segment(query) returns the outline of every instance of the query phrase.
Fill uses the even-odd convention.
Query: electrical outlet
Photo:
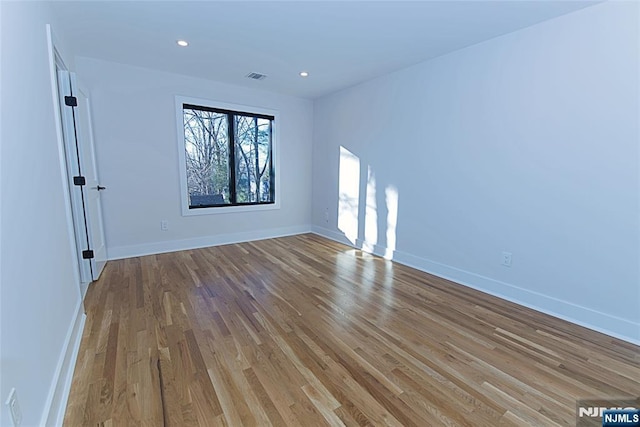
[[[507,267],[511,267],[512,263],[512,253],[508,252],[502,252],[502,265]]]
[[[325,213],[325,222],[328,223],[329,221],[329,210],[330,209],[326,208]]]
[[[169,227],[168,220],[162,220],[160,226],[162,231],[168,231]]]
[[[15,388],[12,388],[7,399],[5,403],[8,407],[14,427],[20,426],[22,419],[22,415]]]

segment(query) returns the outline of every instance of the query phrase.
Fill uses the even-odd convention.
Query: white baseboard
[[[586,307],[503,282],[404,252],[396,250],[393,255],[393,261],[460,284],[500,298],[605,334],[640,346],[640,324]],[[358,239],[354,245],[341,233],[313,225],[312,232],[330,239],[363,250],[363,243]],[[372,252],[376,255],[384,256],[385,248],[375,245]]]
[[[74,370],[78,355],[86,317],[84,313],[82,300],[80,300],[75,312],[74,318],[67,333],[64,346],[59,358],[54,377],[40,423],[41,426],[62,426],[66,407],[71,387]]]
[[[120,259],[185,250],[230,244],[288,236],[312,232],[310,225],[288,227],[245,232],[221,234],[188,239],[165,241],[136,245],[113,247],[109,247],[107,251],[110,260]]]
[[[349,246],[356,247],[344,234],[339,232],[314,225],[311,228],[311,232]]]

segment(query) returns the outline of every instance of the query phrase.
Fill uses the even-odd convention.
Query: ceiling
[[[596,3],[583,1],[517,0],[494,1],[150,1],[55,1],[51,3],[58,21],[53,30],[63,34],[74,54],[203,78],[302,97],[316,98],[431,58],[583,8]],[[245,77],[250,72],[266,73],[267,79],[255,81]],[[191,44],[183,49],[176,45],[177,39],[185,39]],[[309,71],[309,78],[299,77],[299,71]]]

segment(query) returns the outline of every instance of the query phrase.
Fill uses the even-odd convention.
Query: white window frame
[[[273,210],[280,209],[280,175],[279,150],[279,134],[278,129],[280,121],[279,116],[279,111],[266,108],[221,102],[212,100],[182,96],[175,96],[176,116],[177,140],[180,178],[180,191],[182,216],[208,215]],[[275,176],[274,203],[237,206],[224,206],[206,207],[194,209],[189,209],[189,199],[187,189],[186,150],[184,134],[184,121],[183,104],[189,104],[232,111],[245,112],[273,116],[272,127],[271,152],[273,169]]]

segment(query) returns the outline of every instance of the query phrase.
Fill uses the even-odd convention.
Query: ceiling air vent
[[[264,80],[267,76],[264,74],[259,73],[255,72],[252,72],[248,74],[247,73],[246,77],[251,79],[258,80]]]

